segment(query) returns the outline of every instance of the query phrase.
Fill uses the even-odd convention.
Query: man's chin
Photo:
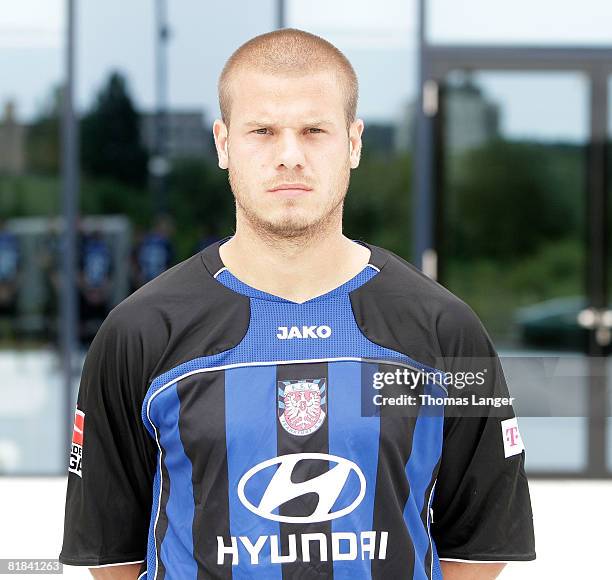
[[[282,208],[260,206],[256,208],[242,205],[241,207],[244,217],[250,222],[252,226],[263,234],[268,236],[288,239],[293,238],[308,237],[321,234],[328,224],[334,221],[335,211],[325,208],[328,211],[320,211],[324,208],[309,208],[295,206]]]
[[[296,217],[289,218],[270,219],[268,215],[267,217],[260,216],[260,219],[257,220],[259,228],[268,234],[276,237],[291,238],[301,237],[308,234],[317,224],[317,220],[312,220],[312,217],[300,219]]]
[[[294,223],[278,223],[268,222],[263,224],[263,229],[271,236],[283,238],[295,238],[302,237],[310,232],[314,224]]]

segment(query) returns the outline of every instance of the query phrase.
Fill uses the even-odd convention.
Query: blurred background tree
[[[504,140],[499,138],[447,158],[446,243],[452,247],[453,267],[449,273],[459,295],[466,293],[480,312],[496,308],[494,302],[478,294],[477,288],[491,288],[491,282],[506,275],[503,286],[510,292],[520,292],[525,303],[550,294],[553,285],[560,295],[573,291],[563,282],[582,254],[578,242],[584,224],[577,191],[582,189],[583,150],[579,147]],[[82,160],[81,207],[82,214],[125,214],[136,228],[149,228],[153,219],[152,197],[147,185],[148,153],[141,138],[141,115],[131,97],[126,80],[120,72],[111,72],[96,98],[81,120],[81,156]],[[389,127],[366,123],[361,165],[352,172],[345,207],[344,233],[348,236],[383,246],[410,260],[412,255],[412,157],[410,151],[395,151]],[[219,169],[213,156],[173,159],[168,182],[168,204],[176,225],[174,237],[177,261],[190,256],[201,239],[232,234],[234,224],[234,201],[225,171]],[[20,176],[0,175],[1,211],[8,215],[55,215],[59,212],[60,186],[58,177],[60,160],[60,88],[53,89],[28,131],[27,147],[28,173]],[[561,255],[550,248],[561,244],[566,249]]]
[[[58,86],[52,89],[26,133],[26,155],[28,171],[33,174],[52,175],[58,174],[60,170],[60,145],[61,141],[60,128],[60,122],[62,95],[62,88]]]
[[[559,240],[577,229],[581,215],[575,193],[579,189],[580,167],[575,163],[565,165],[573,160],[578,161],[575,148],[562,156],[549,145],[543,146],[536,143],[507,141],[498,138],[481,147],[468,150],[456,160],[448,195],[452,245],[453,253],[459,259],[466,256],[507,260],[525,257],[533,253],[543,242]],[[572,175],[568,170],[573,166],[576,170]],[[454,218],[459,210],[462,219]]]
[[[576,296],[582,294],[581,279],[572,274],[584,270],[584,217],[579,192],[583,189],[585,149],[579,145],[510,141],[497,138],[482,145],[448,157],[445,161],[448,165],[445,201],[447,205],[443,254],[452,257],[445,265],[445,282],[459,297],[463,297],[487,323],[487,328],[499,337],[510,330],[515,308],[555,297]]]
[[[81,161],[83,171],[91,177],[102,177],[130,185],[141,186],[145,184],[147,176],[147,153],[141,142],[139,116],[129,94],[125,78],[119,72],[113,72],[99,93],[94,104],[81,120]]]

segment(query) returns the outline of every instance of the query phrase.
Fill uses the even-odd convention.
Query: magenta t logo
[[[502,421],[501,422],[502,437],[504,449],[504,454],[506,458],[519,454],[524,450],[524,445],[519,430],[516,416]]]
[[[516,446],[519,439],[518,428],[518,427],[514,426],[506,429],[506,439],[510,446]]]

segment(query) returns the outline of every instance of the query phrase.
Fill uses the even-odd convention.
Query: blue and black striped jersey
[[[142,561],[141,577],[150,580],[341,578],[441,578],[440,558],[481,562],[535,559],[532,517],[522,446],[511,404],[503,413],[488,411],[477,416],[449,412],[446,405],[425,404],[450,395],[446,378],[484,364],[486,379],[478,394],[508,396],[504,375],[489,336],[472,310],[452,293],[391,252],[361,241],[372,252],[368,266],[334,290],[299,304],[246,285],[225,268],[218,253],[223,238],[149,282],[112,310],[92,343],[83,367],[69,469],[64,540],[60,560],[67,565],[100,566]],[[411,378],[410,386],[394,380],[402,376]]]

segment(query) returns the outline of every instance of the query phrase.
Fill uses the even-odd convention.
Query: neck
[[[332,290],[358,274],[368,263],[370,252],[367,248],[354,242],[342,234],[341,224],[337,227],[319,231],[317,236],[295,237],[284,239],[262,234],[242,222],[231,239],[220,246],[220,257],[224,264],[233,275],[248,285],[271,294],[297,302],[303,302]]]

